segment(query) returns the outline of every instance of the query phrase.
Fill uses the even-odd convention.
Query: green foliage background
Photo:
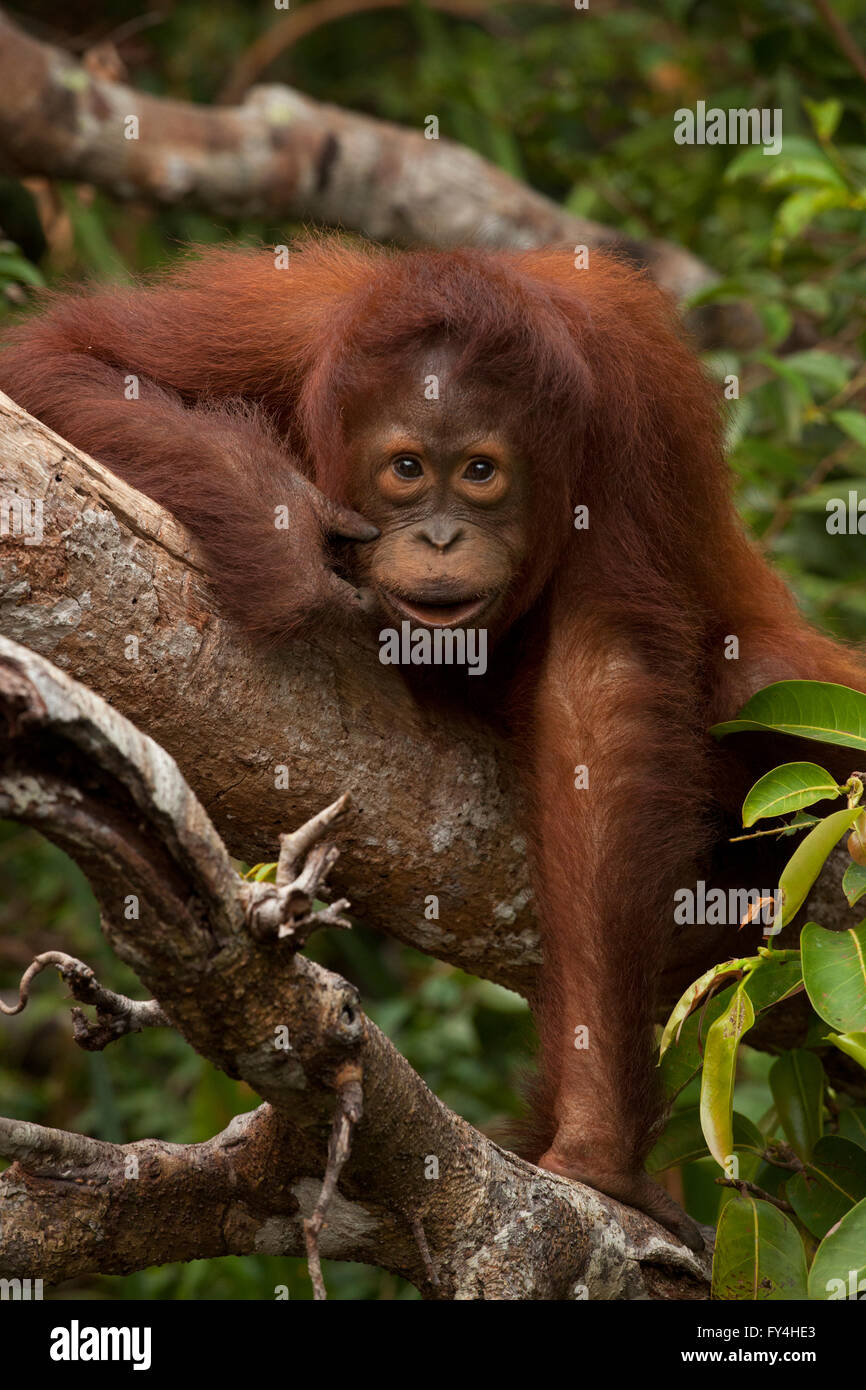
[[[730,350],[707,357],[714,375],[738,374],[741,398],[729,407],[730,458],[742,510],[812,617],[842,637],[862,639],[866,612],[866,555],[861,537],[826,534],[824,501],[862,487],[866,466],[864,299],[866,292],[866,86],[808,0],[653,0],[644,4],[592,3],[589,11],[529,1],[480,6],[476,20],[460,20],[412,2],[399,11],[368,11],[318,28],[282,55],[262,79],[287,82],[312,96],[413,126],[435,112],[441,130],[578,212],[642,238],[664,236],[688,247],[725,277],[714,297],[745,297],[758,312],[765,338],[745,354]],[[27,1012],[0,1028],[0,1111],[118,1141],[155,1135],[174,1141],[202,1140],[256,1100],[247,1088],[217,1073],[167,1032],[128,1038],[95,1057],[75,1050],[56,984],[43,977]],[[520,1000],[359,928],[316,945],[319,957],[360,985],[366,1008],[447,1104],[486,1129],[517,1112],[517,1081],[531,1050],[532,1025]],[[286,240],[295,228],[248,222],[223,224],[194,211],[117,205],[91,188],[0,179],[0,317],[17,315],[36,285],[65,279],[122,277],[169,261],[185,241]],[[133,84],[160,94],[212,102],[249,43],[283,15],[267,2],[181,0],[148,10],[117,0],[57,6],[34,0],[19,17],[31,32],[80,52],[99,41],[114,40]],[[90,961],[110,986],[140,995],[140,986],[102,944],[90,891],[73,865],[35,835],[0,826],[0,987],[11,988],[34,952],[60,946]],[[301,1262],[254,1257],[178,1266],[118,1279],[83,1279],[62,1292],[82,1298],[267,1298],[284,1282],[295,1298],[310,1297]],[[778,158],[722,146],[682,147],[673,142],[673,112],[700,99],[714,106],[782,108],[786,149]],[[354,1266],[330,1266],[325,1273],[332,1298],[414,1298],[414,1291],[385,1273]],[[767,1109],[769,1060],[745,1050],[737,1108],[757,1119]],[[684,1172],[686,1198],[699,1219],[713,1220],[720,1202],[710,1162],[702,1159]],[[866,14],[858,0],[836,0],[836,11],[866,51]]]

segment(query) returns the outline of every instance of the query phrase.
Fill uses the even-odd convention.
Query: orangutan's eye
[[[400,479],[409,481],[419,479],[423,474],[423,469],[419,460],[413,456],[401,456],[392,463],[392,470]]]
[[[489,459],[483,458],[471,460],[465,470],[463,476],[467,481],[479,483],[489,481],[496,471],[495,466]]]

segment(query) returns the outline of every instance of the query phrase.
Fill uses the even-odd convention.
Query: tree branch
[[[319,1255],[373,1261],[402,1275],[436,1298],[705,1297],[709,1257],[695,1258],[639,1213],[505,1153],[441,1104],[380,1031],[362,1015],[354,987],[295,952],[287,941],[256,941],[245,928],[243,881],[234,870],[216,832],[169,757],[113,709],[34,653],[0,638],[0,814],[33,825],[73,855],[90,877],[107,937],[189,1043],[211,1062],[251,1085],[269,1104],[207,1143],[188,1148],[151,1141],[118,1147],[13,1121],[0,1123],[0,1153],[17,1160],[0,1178],[0,1260],[3,1276],[58,1280],[88,1271],[123,1272],[159,1261],[256,1250],[311,1254],[315,1273]]]
[[[286,86],[254,87],[241,107],[206,107],[142,93],[91,72],[70,54],[30,38],[0,13],[0,168],[13,175],[74,179],[95,184],[118,199],[196,206],[218,217],[260,217],[319,223],[358,231],[372,239],[410,245],[527,247],[558,243],[613,250],[647,267],[660,285],[678,300],[712,285],[719,277],[687,250],[662,240],[638,241],[600,223],[576,217],[463,146],[313,100]],[[708,344],[752,343],[761,334],[749,305],[716,305],[695,312],[693,326]],[[137,118],[137,134],[130,139],[129,117]]]
[[[832,33],[838,47],[862,80],[866,81],[866,56],[859,47],[851,32],[836,13],[829,0],[813,0],[816,8]]]
[[[95,1006],[97,1013],[96,1021],[89,1020],[81,1010],[73,1010],[74,1038],[77,1044],[86,1050],[99,1051],[118,1038],[151,1027],[168,1026],[169,1022],[155,1000],[132,1000],[101,985],[90,967],[83,962],[60,951],[50,951],[37,956],[25,972],[19,985],[19,998],[16,1006],[7,1006],[0,998],[0,1014],[11,1016],[23,1011],[29,999],[29,990],[32,979],[48,966],[55,966],[77,1001]]]

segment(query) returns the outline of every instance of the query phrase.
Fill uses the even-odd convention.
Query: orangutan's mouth
[[[431,627],[448,627],[463,626],[479,615],[488,605],[490,599],[487,595],[446,599],[423,596],[409,597],[388,592],[387,600],[404,618]]]

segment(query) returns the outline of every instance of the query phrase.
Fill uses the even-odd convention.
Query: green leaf
[[[823,212],[833,208],[849,206],[850,196],[844,187],[822,186],[817,188],[802,189],[791,194],[781,203],[776,212],[775,221],[776,235],[785,240],[793,240]]]
[[[822,101],[817,101],[806,98],[804,104],[812,122],[814,128],[820,140],[827,141],[831,140],[841,118],[843,108],[841,102],[833,96]]]
[[[801,427],[801,409],[811,409],[813,405],[812,396],[805,375],[789,367],[786,360],[770,353],[758,352],[755,356],[755,361],[767,367],[787,389],[782,391],[782,400],[791,438],[796,438]]]
[[[859,751],[866,751],[866,695],[842,685],[812,681],[782,681],[771,685],[756,693],[741,710],[735,720],[715,725],[710,732],[719,739],[729,733],[751,730],[773,731],[797,737],[850,747]]]
[[[812,1234],[820,1239],[854,1206],[866,1197],[866,1150],[844,1138],[832,1135],[819,1139],[804,1171],[796,1173],[787,1183],[785,1194],[798,1217]]]
[[[788,354],[784,360],[788,369],[800,373],[815,387],[822,389],[827,393],[834,394],[842,389],[850,379],[853,371],[854,364],[852,359],[818,348],[811,348],[797,352]]]
[[[866,1273],[866,1201],[862,1201],[843,1217],[838,1226],[824,1238],[818,1248],[809,1274],[808,1287],[810,1299],[819,1300],[839,1299],[858,1295],[860,1281]]]
[[[735,991],[729,1007],[710,1027],[707,1038],[702,1075],[700,1101],[701,1126],[710,1152],[723,1168],[733,1149],[733,1095],[737,1055],[741,1038],[754,1023],[755,1013],[750,999],[740,984]]]
[[[669,1046],[658,1067],[665,1095],[672,1099],[689,1083],[699,1070],[702,1062],[701,1042],[712,1023],[729,1008],[736,986],[731,984],[687,1018],[682,1025],[678,1040]],[[799,951],[793,952],[774,951],[743,981],[743,987],[751,1001],[756,1014],[797,992],[803,986]]]
[[[819,190],[847,192],[845,183],[831,162],[816,148],[813,153],[794,158],[778,157],[774,159],[763,182],[765,187],[774,189],[807,187]]]
[[[786,1137],[798,1157],[805,1162],[809,1157],[822,1133],[823,1115],[824,1069],[816,1054],[802,1049],[794,1049],[780,1056],[770,1069],[769,1082],[778,1116]]]
[[[742,1197],[725,1205],[718,1227],[713,1263],[712,1298],[720,1300],[753,1301],[771,1301],[804,1300],[807,1296],[806,1259],[802,1240],[795,1226],[783,1213],[767,1202],[750,1197]]]
[[[804,983],[810,1000],[816,1012],[836,1030],[842,1033],[854,1033],[866,1029],[866,920],[856,927],[842,931],[830,931],[813,922],[806,923],[801,934],[801,947]]]
[[[39,269],[20,254],[0,253],[0,278],[28,284],[38,287],[44,286],[45,280]]]
[[[801,842],[785,866],[780,876],[779,886],[782,891],[782,904],[781,925],[788,924],[801,908],[830,854],[842,835],[862,813],[862,807],[854,807],[835,812],[820,821]]]
[[[840,1136],[866,1149],[866,1108],[860,1107],[849,1107],[840,1111],[838,1118],[839,1132]]]
[[[694,1106],[674,1113],[647,1159],[646,1167],[649,1172],[654,1173],[705,1157],[708,1152],[701,1125],[700,1106]],[[766,1145],[760,1132],[750,1119],[734,1111],[733,1120],[733,1152],[747,1152],[762,1155]]]
[[[786,339],[791,329],[793,321],[793,315],[786,305],[775,301],[766,301],[757,303],[756,308],[766,333],[767,338],[772,345],[777,345]]]
[[[846,434],[861,446],[866,447],[866,417],[862,412],[855,410],[839,410],[831,413],[830,419]]]
[[[829,1034],[827,1040],[858,1063],[862,1067],[866,1070],[866,1032],[858,1032],[843,1034]]]
[[[839,504],[842,503],[842,521],[847,522],[848,490],[854,490],[855,498],[859,502],[859,492],[857,488],[849,489],[846,482],[844,490],[838,479],[816,487],[807,494],[791,499],[791,505],[797,513],[836,515],[840,510]]]
[[[758,958],[748,957],[726,961],[710,968],[684,992],[675,1006],[665,1026],[659,1045],[659,1062],[663,1058],[681,1025],[707,993],[713,982],[724,979],[730,975],[740,975],[745,964]]]
[[[849,904],[853,906],[866,892],[866,868],[852,861],[848,866],[843,876],[842,887]]]
[[[822,318],[831,313],[832,297],[825,286],[807,282],[803,282],[799,285],[793,287],[791,293],[792,301],[807,312],[817,317]]]
[[[838,796],[842,790],[832,776],[818,765],[808,762],[792,762],[780,766],[765,774],[749,791],[743,806],[743,825],[748,828],[759,819],[787,814],[811,805],[818,801]]]
[[[817,825],[821,818],[812,813],[804,811],[799,811],[792,818],[788,825],[780,831],[780,836],[791,836],[803,829]]]
[[[763,152],[762,148],[750,147],[745,149],[734,158],[726,168],[724,176],[724,182],[734,182],[740,179],[756,175],[763,179],[769,171],[767,167],[768,161]]]
[[[255,882],[274,881],[277,867],[276,861],[272,862],[265,862],[259,863],[249,869],[244,876],[245,879]]]

